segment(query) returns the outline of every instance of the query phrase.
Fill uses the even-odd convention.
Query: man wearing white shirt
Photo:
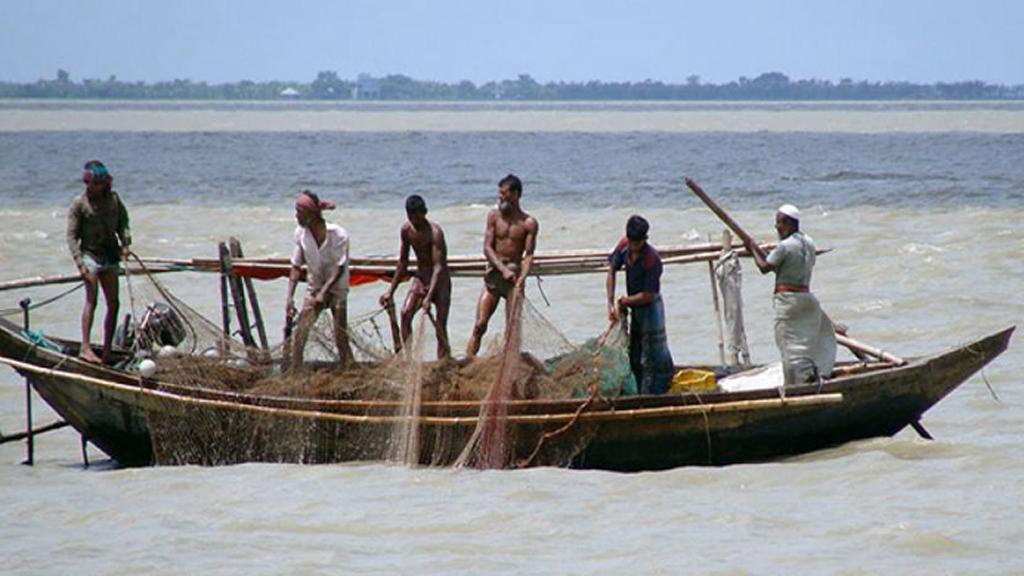
[[[311,328],[322,311],[329,308],[333,315],[334,336],[338,351],[340,364],[346,368],[353,359],[347,332],[347,296],[349,285],[349,240],[347,232],[340,226],[324,221],[322,211],[336,208],[334,203],[320,200],[317,195],[307,190],[302,192],[296,200],[296,219],[298,224],[294,234],[295,246],[291,261],[286,307],[286,317],[290,323],[298,313],[295,332],[290,342],[286,342],[286,347],[290,347],[290,362],[293,370],[301,367],[304,348]],[[296,310],[294,299],[296,286],[301,277],[302,265],[306,265],[307,281],[307,292],[300,312]]]

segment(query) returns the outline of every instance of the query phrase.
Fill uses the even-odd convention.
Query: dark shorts
[[[433,303],[440,306],[450,301],[451,287],[451,282],[450,277],[443,276],[438,279],[438,283],[433,296]],[[414,275],[411,280],[409,292],[410,296],[414,295],[419,299],[425,298],[429,290],[429,283],[425,282],[418,276]]]
[[[487,290],[491,293],[502,298],[508,298],[512,293],[516,283],[507,281],[498,269],[488,265],[484,278],[484,283]],[[505,265],[514,272],[518,272],[518,265],[507,263]]]

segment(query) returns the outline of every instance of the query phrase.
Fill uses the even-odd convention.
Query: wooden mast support
[[[246,347],[255,347],[255,342],[253,338],[249,321],[245,295],[241,280],[232,270],[232,258],[230,252],[225,243],[221,242],[219,245],[220,253],[227,281],[239,326],[240,335]]]
[[[260,346],[264,353],[269,352],[269,344],[264,322],[253,282],[250,277],[243,277],[242,282],[244,286],[253,315],[258,336],[260,340]],[[229,238],[230,251],[231,258],[245,258],[240,241],[234,237]]]
[[[228,265],[229,252],[224,242],[218,243],[220,270],[220,285],[222,330],[221,355],[227,354],[228,344],[231,338],[230,319],[228,293]]]

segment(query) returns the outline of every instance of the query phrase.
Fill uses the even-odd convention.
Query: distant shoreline
[[[666,106],[676,108],[749,108],[753,107],[774,108],[868,108],[879,105],[952,109],[988,105],[995,107],[1024,108],[1024,97],[1012,99],[912,99],[821,99],[817,100],[755,99],[666,100],[649,99],[635,100],[583,100],[579,99],[529,100],[366,100],[264,99],[238,100],[189,98],[66,98],[45,97],[32,98],[0,97],[0,110],[21,104],[71,107],[76,105],[89,106],[126,106],[168,105],[223,107],[269,106],[273,107],[372,108],[446,107],[457,108],[541,108],[555,106],[570,108],[605,107],[653,107]]]
[[[737,80],[718,84],[702,82],[699,76],[691,75],[682,83],[673,84],[649,79],[638,82],[538,82],[528,74],[520,74],[517,78],[485,82],[479,85],[467,80],[450,83],[416,79],[400,74],[375,77],[362,73],[356,79],[342,79],[333,71],[321,71],[313,81],[241,81],[216,84],[180,79],[150,83],[122,81],[116,78],[72,80],[69,71],[58,70],[55,77],[30,83],[0,82],[0,99],[71,99],[160,101],[164,100],[267,101],[472,102],[536,101],[563,102],[588,101],[616,102],[633,101],[730,101],[753,102],[793,101],[902,101],[906,100],[999,101],[1024,101],[1024,85],[991,84],[980,81],[917,83],[902,81],[875,82],[843,78],[836,82],[825,79],[791,79],[780,71],[766,72],[753,78],[741,77]]]
[[[279,102],[237,103],[181,101],[154,102],[64,101],[0,101],[0,133],[81,131],[96,132],[476,132],[680,133],[713,132],[753,133],[764,132],[857,133],[861,134],[970,132],[994,134],[1024,134],[1024,102],[858,102],[850,104],[824,103],[648,103],[567,103],[562,102],[498,103],[437,103],[433,102],[367,103]]]

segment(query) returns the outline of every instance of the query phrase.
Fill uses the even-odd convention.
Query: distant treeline
[[[56,78],[28,83],[0,82],[0,98],[47,98],[149,100],[164,99],[203,100],[443,100],[802,100],[1024,100],[1024,85],[995,85],[977,81],[925,84],[906,82],[872,82],[845,78],[835,82],[815,79],[793,80],[781,72],[767,72],[752,79],[744,77],[724,84],[703,83],[699,76],[689,76],[682,85],[650,80],[639,82],[538,82],[525,73],[514,79],[475,84],[469,81],[450,83],[418,80],[398,74],[376,78],[361,74],[356,80],[341,79],[334,71],[322,71],[311,83],[272,81],[266,82],[242,81],[217,85],[181,79],[152,83],[119,81],[114,75],[106,79],[84,79],[80,82],[71,81],[68,71],[58,70]]]

